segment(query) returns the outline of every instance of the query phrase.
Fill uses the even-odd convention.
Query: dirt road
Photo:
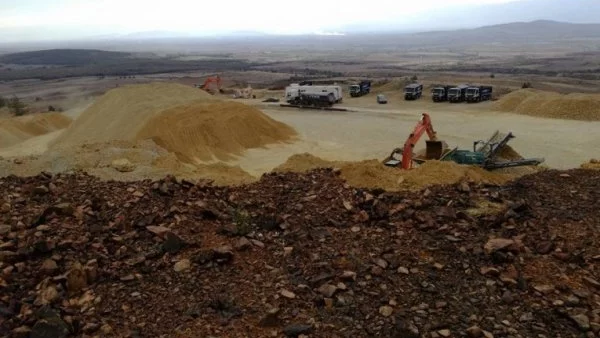
[[[343,105],[354,111],[339,112],[304,110],[262,104],[256,101],[248,102],[257,105],[270,116],[296,128],[303,140],[293,144],[272,146],[267,149],[252,149],[243,157],[234,162],[252,174],[256,175],[268,171],[282,162],[292,154],[306,152],[332,160],[359,160],[373,158],[383,159],[394,148],[402,145],[423,112],[428,112],[431,116],[439,138],[445,140],[450,146],[471,149],[475,141],[489,138],[496,130],[513,132],[517,138],[509,143],[525,157],[544,157],[547,166],[564,169],[577,167],[582,163],[597,155],[597,146],[600,142],[600,122],[588,122],[539,118],[491,111],[491,102],[476,104],[453,104],[445,103],[435,104],[424,98],[415,102],[407,102],[399,100],[387,106],[378,105],[367,98],[347,99]],[[416,149],[424,147],[424,137]]]

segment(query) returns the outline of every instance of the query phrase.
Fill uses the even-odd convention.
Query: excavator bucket
[[[443,141],[433,140],[426,140],[426,155],[425,155],[427,160],[439,160],[442,156],[444,152],[445,148],[444,142]]]

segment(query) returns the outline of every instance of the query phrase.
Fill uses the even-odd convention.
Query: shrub
[[[13,114],[17,116],[21,116],[25,114],[26,112],[26,106],[17,96],[13,96],[9,101],[7,105]]]

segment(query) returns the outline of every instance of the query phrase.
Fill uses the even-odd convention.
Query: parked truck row
[[[343,98],[342,87],[338,85],[315,85],[311,82],[303,82],[289,85],[285,90],[285,101],[291,105],[303,107],[330,107],[337,103],[342,102]],[[457,86],[445,85],[435,86],[432,90],[431,95],[433,102],[440,102],[447,101],[452,103],[465,102],[479,102],[489,100],[492,98],[493,87],[485,85],[478,85],[462,84]],[[367,80],[363,80],[357,83],[351,84],[348,88],[351,97],[360,97],[369,94],[371,90],[371,81]],[[417,100],[421,98],[423,93],[423,85],[419,83],[412,83],[404,87],[404,96],[405,100]],[[387,103],[387,99],[381,94],[377,96],[377,103]]]
[[[463,84],[456,86],[450,86],[446,85],[434,87],[432,90],[432,98],[433,102],[439,102],[448,101],[452,103],[465,102],[473,103],[492,99],[493,87],[482,85],[478,86]]]

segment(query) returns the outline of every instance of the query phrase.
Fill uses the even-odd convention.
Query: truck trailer
[[[471,86],[467,85],[460,85],[449,89],[448,94],[448,100],[452,103],[460,102],[464,102],[465,100],[466,94],[466,90]]]
[[[493,86],[472,86],[466,89],[466,96],[465,98],[468,103],[479,102],[483,101],[490,100],[492,96]]]
[[[442,86],[434,87],[432,90],[432,98],[433,102],[440,102],[447,101],[448,99],[448,93],[451,88],[454,86],[450,86],[446,85],[447,86]]]
[[[358,97],[369,94],[370,92],[371,85],[371,81],[365,80],[364,80],[357,84],[353,84],[349,86],[349,92],[352,98],[353,97]]]

